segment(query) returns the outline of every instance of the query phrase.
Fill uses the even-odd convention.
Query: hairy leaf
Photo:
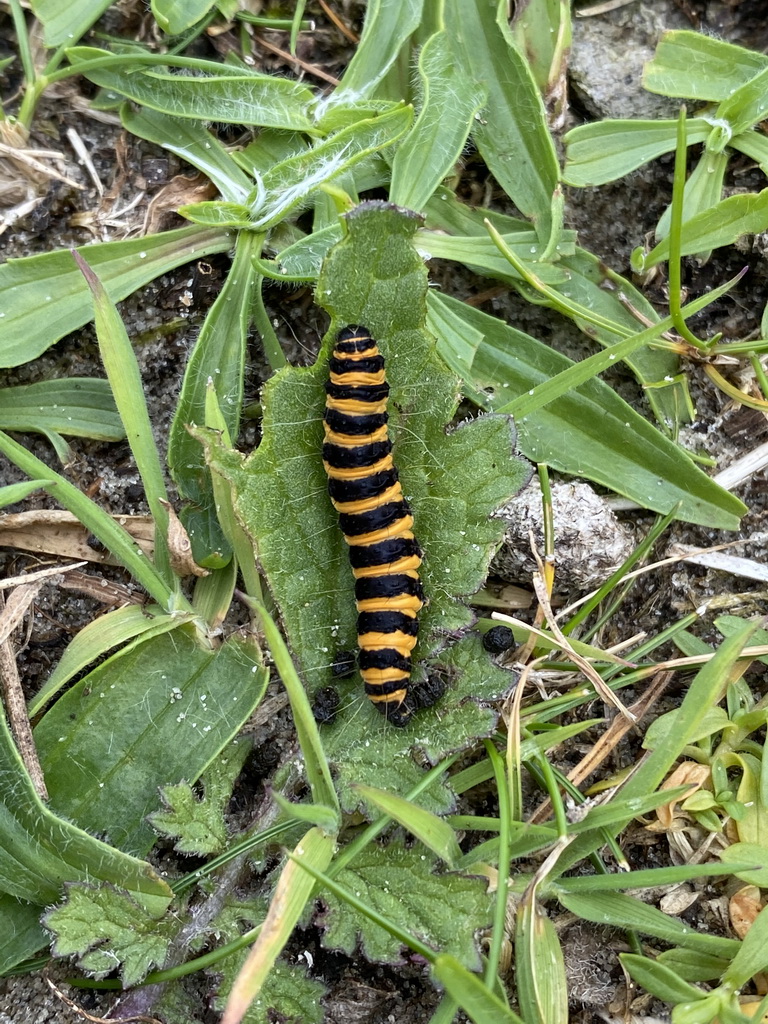
[[[0,977],[47,945],[49,940],[40,923],[41,910],[39,906],[2,893],[0,897]]]
[[[167,809],[155,812],[149,816],[150,823],[159,832],[176,840],[174,847],[179,853],[196,855],[215,854],[223,851],[227,838],[227,829],[224,813],[232,794],[233,785],[251,748],[250,742],[244,738],[236,740],[224,748],[203,774],[200,781],[204,793],[199,798],[187,782],[161,787],[161,797]]]
[[[150,108],[177,117],[238,124],[256,125],[312,132],[314,127],[306,114],[315,97],[307,87],[289,79],[248,70],[244,67],[205,62],[205,72],[193,76],[173,71],[173,65],[185,63],[183,59],[161,54],[160,61],[152,59],[152,55],[112,55],[109,51],[78,45],[67,51],[73,66],[88,79],[106,90],[107,98],[123,96]],[[202,64],[196,63],[199,72]]]
[[[121,980],[126,987],[141,982],[153,965],[162,966],[170,943],[182,926],[182,919],[176,914],[165,917],[150,913],[127,895],[108,886],[70,885],[65,903],[47,913],[44,919],[46,927],[55,934],[53,953],[58,956],[77,955],[82,970],[101,978],[120,965]]]
[[[450,954],[471,970],[477,970],[480,962],[473,934],[488,923],[491,917],[492,897],[487,892],[485,879],[450,873],[439,875],[433,873],[437,860],[420,845],[409,848],[393,842],[384,847],[372,843],[356,857],[353,865],[341,871],[335,878],[339,885],[349,889],[371,907],[438,951]],[[323,944],[328,948],[339,948],[351,956],[360,940],[364,954],[369,960],[379,962],[398,962],[401,958],[399,942],[380,927],[352,911],[334,895],[325,891],[321,896],[329,908],[324,918]]]
[[[450,174],[463,149],[477,112],[484,102],[485,90],[474,83],[458,62],[452,58],[448,39],[443,31],[430,37],[420,52],[418,62],[422,95],[419,115],[411,131],[398,148],[392,166],[390,200],[400,206],[418,210],[422,209],[444,177]]]

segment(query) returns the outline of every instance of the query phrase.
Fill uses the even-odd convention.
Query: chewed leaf
[[[422,684],[434,660],[472,624],[464,599],[479,589],[504,530],[492,514],[518,492],[529,476],[529,467],[514,456],[515,432],[509,417],[489,416],[451,428],[458,402],[458,380],[436,354],[433,338],[426,332],[426,270],[412,242],[420,217],[384,203],[365,203],[346,216],[346,237],[329,253],[319,279],[317,297],[333,316],[332,329],[313,368],[282,370],[267,383],[262,396],[264,415],[262,445],[247,461],[216,447],[209,455],[217,470],[231,481],[237,511],[252,538],[300,670],[310,693],[330,683],[335,652],[356,647],[356,614],[351,570],[337,515],[331,505],[322,454],[327,358],[337,331],[346,324],[364,324],[378,341],[385,359],[390,387],[389,429],[404,494],[414,510],[416,535],[425,553],[421,574],[429,604],[421,612],[420,638],[414,654],[414,683]],[[444,669],[447,695],[438,708],[455,723],[446,733],[435,713],[419,715],[419,728],[394,735],[363,697],[357,680],[334,728],[340,761],[355,735],[382,739],[389,757],[408,750],[416,739],[432,752],[458,748],[494,729],[494,712],[460,700],[490,694],[480,679],[472,679],[480,691],[466,689],[458,677],[472,669],[470,656],[466,665]],[[490,686],[496,696],[512,688],[508,673]],[[355,780],[382,784],[372,769]],[[479,651],[479,661],[487,678],[488,656]]]
[[[469,625],[471,618],[461,599],[475,593],[486,575],[489,559],[502,538],[502,524],[490,515],[521,489],[531,469],[514,455],[514,430],[508,417],[490,415],[448,430],[458,403],[457,379],[436,355],[434,341],[425,329],[426,270],[411,241],[421,219],[417,215],[382,203],[363,203],[347,216],[347,235],[327,256],[318,284],[318,300],[333,315],[332,329],[313,368],[282,370],[269,381],[263,393],[264,420],[262,445],[243,465],[235,454],[213,451],[215,466],[234,483],[236,509],[252,538],[281,615],[290,644],[311,693],[328,683],[336,650],[356,647],[356,609],[346,547],[329,499],[321,455],[328,351],[339,328],[350,323],[367,325],[385,357],[390,385],[389,426],[404,492],[415,513],[415,532],[425,553],[422,577],[429,604],[421,614],[420,638],[414,656],[418,676],[425,674],[419,663],[432,657]],[[386,737],[387,750],[406,749],[414,736],[394,738],[366,701],[347,702],[339,721],[355,718],[357,730]],[[476,707],[469,717],[482,735],[492,728],[493,714]],[[419,728],[420,741],[433,745]]]

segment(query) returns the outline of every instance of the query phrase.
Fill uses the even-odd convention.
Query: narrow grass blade
[[[621,798],[627,800],[655,792],[686,745],[693,741],[700,725],[710,710],[720,702],[728,677],[728,673],[756,628],[755,624],[745,623],[743,628],[723,642],[712,659],[699,671],[689,687],[676,717],[676,728],[664,737],[622,787]],[[594,851],[603,842],[593,834],[576,841],[564,852],[559,861],[559,872],[564,872]],[[616,835],[621,826],[617,825],[612,830]]]
[[[568,990],[562,949],[554,926],[534,898],[528,897],[523,900],[517,911],[515,946],[516,954],[516,966],[515,973],[519,1003],[526,1024],[568,1024]]]
[[[582,919],[605,925],[633,929],[675,945],[729,958],[738,952],[740,944],[737,940],[697,932],[680,920],[666,914],[654,907],[628,895],[617,893],[603,892],[584,895],[562,893],[559,898],[565,907]]]
[[[258,937],[230,993],[221,1024],[240,1024],[291,935],[312,896],[316,884],[315,877],[302,868],[304,864],[323,872],[330,863],[335,847],[335,837],[327,834],[318,828],[313,828],[300,840],[294,851],[294,857],[283,867],[269,910]]]
[[[677,514],[682,518],[710,526],[715,522],[728,529],[734,529],[745,509],[741,502],[713,482],[671,441],[663,435],[599,380],[588,380],[577,389],[558,396],[557,401],[518,418],[517,425],[521,450],[534,462],[544,462],[558,470],[594,480],[632,498],[644,506],[665,513],[683,502]],[[486,409],[515,396],[527,396],[539,385],[546,387],[550,380],[574,364],[553,350],[490,316],[446,296],[430,293],[427,299],[433,326],[441,344],[455,349],[468,330],[483,338],[472,359],[471,389]],[[494,388],[494,402],[482,397],[487,388]]]
[[[237,436],[242,405],[247,336],[254,271],[251,257],[259,252],[263,236],[241,232],[237,240],[233,264],[222,290],[207,315],[188,363],[170,431],[167,458],[169,469],[183,497],[193,502],[206,522],[185,518],[196,560],[207,567],[217,567],[209,558],[221,548],[222,537],[216,520],[212,484],[201,444],[187,429],[190,425],[206,425],[206,399],[208,384],[212,382],[222,416],[231,437]]]
[[[445,987],[446,991],[451,997],[467,1014],[475,1024],[530,1024],[525,1022],[484,985],[478,977],[467,970],[452,956],[444,954],[436,956],[433,966],[434,975],[437,981]]]
[[[288,693],[301,746],[314,802],[339,809],[338,800],[316,723],[311,711],[306,692],[293,664],[289,651],[278,628],[264,607],[256,605],[263,629],[278,672]]]
[[[52,472],[49,467],[8,436],[0,431],[0,451],[31,478],[49,478],[50,482],[45,489],[62,505],[75,515],[79,520],[112,554],[161,607],[170,608],[176,601],[175,593],[160,575],[128,533],[81,491],[60,475]]]
[[[155,560],[159,570],[170,586],[175,581],[170,567],[167,545],[168,522],[167,495],[164,476],[152,430],[137,361],[122,320],[98,277],[79,253],[74,249],[72,254],[92,292],[95,310],[95,326],[102,362],[106,371],[115,400],[144,488],[147,501],[155,523]]]
[[[21,502],[27,497],[38,490],[44,489],[53,482],[49,479],[31,480],[5,486],[0,488],[0,509]]]

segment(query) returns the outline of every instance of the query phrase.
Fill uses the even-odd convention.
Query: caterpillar
[[[406,699],[412,668],[411,653],[416,643],[419,612],[425,602],[419,572],[423,554],[412,532],[413,514],[405,500],[393,460],[387,424],[388,385],[383,357],[366,327],[350,325],[339,331],[329,363],[330,377],[326,384],[325,433],[322,456],[329,483],[329,493],[347,543],[355,581],[359,666],[368,697],[393,725],[405,726],[412,713],[414,704]]]

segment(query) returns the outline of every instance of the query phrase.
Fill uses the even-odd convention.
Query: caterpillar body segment
[[[389,438],[387,407],[389,391],[383,357],[366,327],[348,325],[339,332],[329,363],[330,376],[326,386],[324,464],[329,480],[329,493],[347,543],[355,582],[358,625],[359,666],[367,695],[392,724],[405,726],[414,708],[407,696],[412,667],[411,654],[417,639],[419,612],[425,602],[419,575],[422,553],[413,533],[413,515],[403,496]]]

